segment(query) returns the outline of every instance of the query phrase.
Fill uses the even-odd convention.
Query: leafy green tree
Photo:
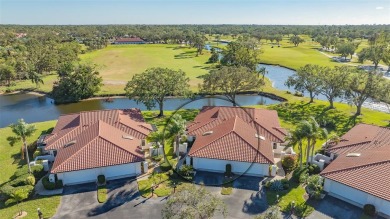
[[[386,56],[385,52],[386,50],[385,45],[384,45],[378,44],[380,45],[372,45],[366,48],[362,49],[363,50],[359,53],[358,54],[359,62],[363,63],[366,60],[370,60],[374,64],[374,68],[377,69],[379,62]]]
[[[203,83],[200,87],[201,92],[210,94],[214,94],[221,93],[224,95],[236,106],[236,100],[235,100],[237,93],[245,91],[254,90],[258,90],[263,83],[264,83],[262,79],[258,77],[258,75],[252,72],[249,68],[244,67],[224,66],[220,69],[214,70],[203,76]]]
[[[336,53],[340,54],[342,58],[343,56],[346,61],[347,56],[349,55],[353,55],[356,49],[357,49],[353,43],[349,42],[345,42],[337,45],[337,48]]]
[[[76,66],[70,67],[68,66],[67,70],[61,69],[61,76],[59,82],[53,85],[53,89],[51,95],[56,103],[63,103],[76,102],[88,98],[92,97],[95,93],[99,91],[102,84],[102,80],[97,69],[97,66],[89,63],[85,64],[81,63]]]
[[[363,70],[358,69],[351,73],[348,79],[345,94],[348,101],[353,104],[357,107],[356,113],[355,114],[356,116],[361,115],[361,108],[363,104],[367,99],[372,98],[378,98],[381,94],[382,89],[381,85],[385,80],[382,76],[382,74],[377,73],[373,73],[367,72]]]
[[[319,92],[319,86],[321,85],[321,81],[319,77],[320,74],[323,74],[324,70],[324,68],[317,65],[313,65],[309,64],[303,67],[299,68],[292,76],[288,77],[287,82],[286,80],[285,85],[289,87],[294,87],[295,90],[302,92],[302,93],[306,91],[309,93],[310,99],[310,103],[314,102],[314,98]]]
[[[323,71],[318,75],[320,79],[319,89],[318,91],[319,93],[324,95],[328,100],[330,105],[329,108],[334,108],[334,99],[339,97],[343,97],[350,72],[349,68],[345,66],[341,67],[334,67],[333,69],[329,68],[323,68]]]
[[[22,119],[19,119],[18,122],[9,126],[14,134],[16,134],[17,138],[18,138],[23,141],[23,146],[21,152],[21,156],[23,160],[24,158],[24,154],[25,152],[26,156],[28,168],[29,173],[31,173],[31,169],[29,163],[29,158],[27,146],[27,138],[33,135],[36,130],[37,130],[34,125],[28,124]]]
[[[298,36],[293,36],[290,38],[290,42],[292,43],[297,47],[299,44],[304,42],[304,40]]]
[[[215,40],[217,44],[217,47],[221,39],[221,34],[220,36],[219,34],[215,36]]]
[[[239,67],[241,66],[246,67],[252,70],[252,71],[256,71],[256,69],[260,60],[259,58],[260,50],[256,48],[256,44],[254,42],[250,41],[246,41],[245,39],[242,39],[236,42],[230,42],[227,46],[225,50],[223,52],[223,56],[221,60],[221,64],[225,66],[234,66]]]
[[[197,50],[197,54],[196,56],[200,55],[201,53],[202,55],[202,52],[205,46],[206,37],[203,35],[197,35],[194,39],[193,44],[193,48],[194,46]]]
[[[274,38],[278,45],[279,47],[281,40],[282,42],[283,37],[282,39],[282,35],[278,35],[280,34],[276,35],[275,34]]]
[[[149,68],[143,73],[134,75],[131,81],[128,82],[125,88],[126,96],[130,98],[135,98],[137,103],[142,102],[149,110],[154,107],[158,104],[160,112],[158,117],[164,116],[163,111],[164,101],[167,96],[172,95],[186,96],[190,95],[189,84],[188,85],[189,79],[186,75],[182,70],[178,70],[178,71],[166,68]]]
[[[16,188],[11,194],[10,199],[15,202],[16,202],[18,207],[19,207],[19,203],[28,198],[29,194],[29,191],[25,189],[20,189]],[[19,215],[22,215],[23,209],[22,211],[22,207],[19,212]]]
[[[168,199],[162,211],[162,215],[164,219],[178,219],[182,218],[195,219],[197,218],[202,219],[211,218],[217,213],[221,213],[225,218],[227,213],[226,206],[223,201],[213,194],[207,191],[205,188],[201,187],[198,188],[193,185],[188,185],[182,190],[171,195]]]
[[[385,51],[383,57],[382,56],[382,60],[388,67],[387,72],[390,72],[390,45]]]
[[[255,219],[281,219],[280,213],[278,205],[273,205],[269,207],[268,208],[265,212],[260,215],[255,217]]]
[[[211,56],[208,61],[210,63],[217,63],[219,60],[219,55],[217,51],[213,48],[211,48]]]
[[[4,64],[1,64],[0,67],[0,82],[5,81],[6,81],[8,87],[9,86],[11,85],[11,81],[15,79],[16,75],[15,70],[12,66]]]

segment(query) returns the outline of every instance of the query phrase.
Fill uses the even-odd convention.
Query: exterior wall
[[[387,216],[390,217],[390,201],[385,200],[356,189],[350,187],[332,180],[325,178],[324,186],[324,190],[330,195],[345,201],[362,208],[366,204],[372,204],[376,207],[376,211]]]
[[[268,176],[269,174],[269,164],[264,164],[244,162],[233,161],[213,159],[193,157],[193,165],[194,169],[199,170],[201,170],[213,172],[225,172],[226,168],[226,164],[231,164],[233,173],[249,175],[254,176]]]
[[[96,181],[98,175],[105,175],[106,179],[112,179],[133,176],[141,174],[141,161],[136,163],[132,163],[105,167],[89,169],[77,171],[65,172],[57,174],[58,179],[62,180],[64,185],[77,184],[83,183],[92,182]]]

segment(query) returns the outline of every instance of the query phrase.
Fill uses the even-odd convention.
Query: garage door
[[[78,184],[82,183],[93,182],[97,180],[97,176],[99,175],[98,169],[90,169],[86,170],[76,171],[62,173],[62,176],[63,184],[67,185],[72,184]]]

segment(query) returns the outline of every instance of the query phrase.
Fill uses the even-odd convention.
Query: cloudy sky
[[[0,24],[309,24],[313,25],[324,24],[390,24],[390,0],[0,0]]]

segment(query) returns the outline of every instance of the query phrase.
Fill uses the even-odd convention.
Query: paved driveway
[[[65,187],[60,207],[53,219],[84,218],[100,218],[104,219],[139,218],[145,218],[156,219],[161,218],[161,211],[167,198],[160,198],[146,199],[140,196],[139,197],[137,181],[133,178],[110,181],[107,186],[108,194],[107,201],[101,205],[97,201],[96,185],[94,183]],[[220,184],[223,182],[223,174],[210,173],[206,172],[198,172],[196,180],[203,181],[207,185],[217,184],[219,186],[206,186],[207,190],[220,197],[226,204],[228,212],[227,218],[252,218],[256,215],[264,211],[267,207],[266,198],[264,192],[258,192],[258,184],[262,178],[254,177],[241,177],[235,180],[233,184],[234,188],[231,195],[224,196],[220,194],[221,190]],[[215,218],[222,218],[220,214]]]
[[[53,217],[54,219],[79,218],[86,218],[90,217],[99,218],[160,218],[162,206],[164,199],[162,198],[146,199],[139,196],[137,181],[133,178],[129,178],[110,181],[107,186],[108,191],[107,200],[104,204],[98,204],[97,199],[96,184],[93,183],[74,186],[68,186],[64,188],[64,192],[59,209],[57,210],[57,214]]]
[[[319,203],[315,205],[315,209],[313,213],[309,215],[308,219],[328,219],[332,218],[337,219],[355,219],[360,218],[362,214],[362,210],[359,208],[348,203],[335,198],[330,196],[326,196],[323,200],[319,201]]]

